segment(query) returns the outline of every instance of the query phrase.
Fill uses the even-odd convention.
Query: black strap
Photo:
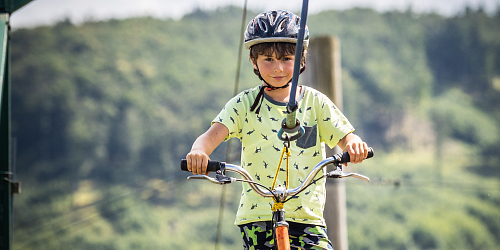
[[[260,90],[250,110],[251,112],[255,110],[255,113],[258,114],[260,113],[260,109],[263,101],[264,99],[264,90],[266,89],[269,91],[275,90],[277,89],[286,88],[289,86],[290,82],[289,81],[286,85],[279,87],[275,87],[270,85],[266,82],[264,80],[264,86],[261,86]]]

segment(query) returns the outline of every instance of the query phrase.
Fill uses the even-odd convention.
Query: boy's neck
[[[290,98],[290,93],[291,85],[290,85],[286,88],[271,90],[265,90],[266,95],[272,99],[279,102],[288,102]],[[297,100],[300,95],[301,89],[301,85],[297,87],[296,96],[296,98]]]

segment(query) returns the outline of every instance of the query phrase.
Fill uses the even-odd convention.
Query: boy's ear
[[[255,59],[252,58],[251,61],[255,70],[257,70],[258,69]]]

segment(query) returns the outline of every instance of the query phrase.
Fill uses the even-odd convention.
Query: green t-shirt
[[[226,140],[233,137],[239,138],[242,144],[241,161],[241,166],[250,173],[254,180],[266,186],[271,187],[280,160],[283,147],[283,142],[276,136],[281,127],[281,123],[286,116],[286,103],[276,101],[265,95],[259,114],[249,111],[260,89],[260,85],[251,89],[243,91],[228,102],[212,123],[218,122],[226,126],[230,132]],[[299,186],[314,167],[318,163],[325,158],[324,144],[334,147],[343,137],[354,130],[352,126],[336,106],[323,94],[316,90],[306,86],[302,86],[299,98],[297,98],[298,108],[296,116],[305,129],[305,134],[297,140],[292,142],[290,148],[291,155],[289,161],[289,188],[295,188]],[[298,198],[292,199],[285,204],[285,214],[288,221],[319,225],[324,225],[323,212],[326,197],[325,186],[325,178],[298,194]],[[235,224],[239,225],[257,221],[271,220],[272,214],[271,208],[273,203],[272,198],[264,198],[254,192],[247,183],[243,183],[243,189],[239,207],[236,217]],[[276,184],[285,186],[286,174],[286,160],[283,160]]]

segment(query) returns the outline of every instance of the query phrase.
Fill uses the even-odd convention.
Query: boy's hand
[[[338,146],[342,148],[344,151],[349,153],[350,158],[350,162],[355,164],[360,163],[368,156],[368,145],[358,136],[354,134],[350,133],[344,137],[344,138],[339,141]],[[347,166],[347,162],[343,165]]]
[[[211,159],[209,157],[205,152],[201,151],[191,151],[191,152],[187,154],[186,158],[187,162],[187,167],[189,171],[196,175],[204,174],[208,174],[206,170],[207,170],[208,161]]]
[[[208,174],[206,170],[207,170],[208,161],[210,160],[209,156],[213,151],[224,139],[229,133],[229,131],[225,125],[216,122],[203,134],[197,138],[192,147],[191,151],[187,154],[186,158],[187,162],[187,167],[189,171],[196,175],[199,174]]]
[[[368,154],[368,146],[365,142],[361,141],[359,142],[349,142],[346,146],[345,151],[349,153],[350,158],[350,162],[355,164],[360,163],[365,159],[367,158]]]

